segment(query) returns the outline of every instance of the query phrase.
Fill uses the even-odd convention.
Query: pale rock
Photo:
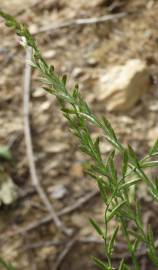
[[[157,112],[158,110],[158,106],[157,99],[156,101],[152,101],[152,104],[149,104],[149,110],[153,112]]]
[[[106,74],[101,75],[99,80],[98,89],[98,97],[97,95],[98,100],[105,100],[106,109],[109,111],[124,111],[132,108],[135,104],[149,88],[150,82],[150,78],[148,70],[146,64],[142,61],[138,59],[133,59],[128,61],[125,65],[116,66],[107,71]]]
[[[44,52],[44,57],[47,59],[53,59],[56,55],[56,51],[54,50],[49,50]]]
[[[57,142],[54,144],[47,144],[46,148],[45,146],[45,151],[48,153],[59,153],[65,151],[69,149],[69,145],[68,144],[59,142],[58,144]]]
[[[16,201],[18,195],[18,191],[17,187],[12,180],[8,174],[1,168],[0,169],[0,205],[2,204],[6,205],[10,205],[11,204],[15,201]]]
[[[37,24],[31,24],[29,27],[29,31],[33,34],[37,32],[38,30]]]
[[[46,96],[46,92],[42,89],[44,88],[37,88],[36,90],[32,91],[32,96],[35,98],[40,98],[44,96]]]
[[[93,67],[97,65],[98,64],[98,60],[95,58],[91,57],[87,59],[87,63],[88,65]]]
[[[66,187],[61,184],[59,184],[54,186],[50,188],[49,189],[49,193],[51,193],[51,197],[54,199],[61,199],[66,196],[68,192],[66,188]]]
[[[49,109],[51,105],[50,100],[46,100],[48,101],[44,101],[38,108],[38,112],[41,113],[47,111],[49,110],[47,109]]]
[[[80,77],[83,73],[83,70],[79,67],[75,67],[72,72],[72,76],[75,78],[76,78]]]

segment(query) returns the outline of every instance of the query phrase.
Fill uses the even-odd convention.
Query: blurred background
[[[98,195],[96,183],[88,176],[84,172],[88,165],[88,159],[79,150],[79,143],[70,132],[66,121],[59,110],[56,99],[44,92],[38,79],[39,74],[32,70],[29,109],[30,128],[33,147],[33,158],[40,183],[56,213],[66,227],[73,229],[73,237],[63,234],[61,230],[55,226],[49,213],[32,184],[25,140],[24,122],[26,117],[23,112],[24,86],[26,55],[13,31],[5,27],[1,19],[0,21],[0,160],[0,250],[1,256],[15,265],[17,269],[62,270],[97,269],[91,261],[90,255],[94,255],[104,259],[103,246],[89,222],[89,217],[94,217],[101,225],[103,221],[104,207]],[[157,117],[158,109],[158,35],[157,28],[158,0],[93,0],[89,1],[81,0],[0,0],[0,8],[13,15],[20,21],[27,24],[30,31],[35,37],[46,61],[53,65],[59,74],[67,74],[69,78],[68,85],[70,89],[77,82],[82,94],[96,115],[101,116],[105,115],[110,121],[121,141],[125,144],[130,143],[137,152],[139,157],[143,157],[158,135]],[[153,229],[157,232],[157,224],[154,218],[157,213],[157,208],[151,205],[151,200],[143,186],[140,195],[145,211],[144,220],[153,223]],[[112,148],[105,140],[101,139],[101,152],[106,156]],[[143,269],[155,269],[150,268],[145,256],[140,258]],[[123,242],[116,260],[125,252]],[[93,127],[91,134],[95,137],[101,132]]]

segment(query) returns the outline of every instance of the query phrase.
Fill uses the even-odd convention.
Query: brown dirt
[[[94,25],[77,26],[41,33],[36,36],[39,45],[48,62],[52,63],[59,73],[67,73],[71,79],[68,83],[71,88],[74,81],[78,82],[82,93],[96,114],[101,115],[106,114],[123,143],[131,143],[141,157],[158,135],[157,120],[158,107],[157,103],[158,93],[157,89],[158,71],[158,50],[157,23],[158,2],[153,0],[120,0],[116,1],[96,0],[87,1],[69,0],[55,1],[51,0],[39,1],[33,8],[32,1],[14,0],[10,6],[10,0],[1,0],[0,7],[16,15],[18,19],[27,24],[32,32],[37,31],[41,27],[54,24],[68,19],[77,18],[97,17],[107,14],[118,12],[129,12],[126,16],[118,21],[106,22]],[[20,234],[18,230],[25,230],[28,225],[45,217],[47,213],[38,196],[35,192],[29,192],[31,185],[23,131],[23,115],[22,110],[23,88],[23,78],[25,59],[25,52],[18,44],[14,33],[6,28],[0,22],[0,66],[1,70],[0,83],[1,94],[0,101],[0,144],[9,144],[15,161],[14,165],[3,162],[4,167],[18,186],[20,191],[19,199],[13,206],[1,208],[0,237],[0,255],[13,263],[19,269],[36,269],[40,270],[53,269],[59,255],[69,240],[50,222],[26,233]],[[59,211],[65,207],[74,204],[77,200],[96,188],[96,184],[83,173],[86,165],[86,157],[79,152],[78,142],[70,133],[66,122],[59,111],[55,98],[48,95],[40,89],[40,85],[36,80],[38,75],[34,71],[33,78],[30,109],[31,126],[36,163],[39,177],[55,209]],[[106,104],[96,102],[97,93],[96,84],[101,69],[117,64],[124,63],[129,59],[137,57],[146,61],[152,78],[151,88],[131,110],[125,113],[106,113]],[[62,221],[77,232],[79,237],[97,237],[94,231],[89,224],[88,218],[93,216],[102,223],[104,207],[97,196],[85,205],[68,215],[62,216]],[[103,251],[102,246],[93,243],[89,244],[80,243],[75,245],[61,265],[60,270],[75,269],[96,269],[90,259],[89,253],[103,257]],[[33,243],[45,242],[49,240],[64,242],[61,246],[44,246],[31,249]],[[65,195],[60,199],[53,198],[52,191],[54,187],[59,187],[59,185],[65,188]],[[103,154],[107,155],[110,149],[106,142],[102,142]],[[118,4],[114,9],[110,9],[114,2]],[[21,195],[23,191],[28,192],[26,197]],[[95,136],[98,130],[91,130]],[[153,266],[144,268],[154,270]],[[144,205],[149,204],[146,199]],[[143,258],[140,263],[145,263]],[[154,219],[152,215],[149,221]]]

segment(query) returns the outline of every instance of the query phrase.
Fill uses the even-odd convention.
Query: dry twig
[[[24,252],[29,249],[36,249],[45,247],[56,246],[61,246],[66,244],[67,243],[67,239],[66,241],[46,241],[29,244],[30,245],[25,246],[22,252]],[[120,243],[115,243],[116,250],[120,252],[114,253],[113,258],[117,260],[121,259],[123,257],[127,259],[130,259],[131,257],[130,253],[126,251],[127,249],[127,245],[123,243],[119,242]],[[104,243],[103,240],[99,239],[95,237],[76,237],[75,239],[75,243],[88,244],[99,244],[99,245]],[[148,251],[145,247],[141,247],[138,251],[137,253],[137,257],[139,258],[147,255]],[[156,240],[155,243],[155,247],[158,247],[158,240]]]
[[[52,270],[58,270],[61,265],[63,262],[65,258],[72,248],[76,242],[76,236],[74,237],[68,241],[63,250],[60,254],[55,265],[56,266],[53,266]]]
[[[24,121],[24,131],[25,135],[26,147],[29,165],[30,172],[32,183],[33,187],[34,186],[38,193],[45,206],[50,214],[51,221],[52,220],[53,220],[56,227],[60,229],[63,232],[68,235],[70,235],[70,230],[66,228],[62,222],[60,220],[48,199],[48,198],[40,184],[36,169],[33,150],[31,134],[30,128],[29,115],[29,102],[30,96],[31,76],[31,67],[27,62],[25,67],[24,82],[24,94],[23,101]],[[32,55],[32,49],[28,47],[27,52],[26,59],[31,61]]]
[[[57,213],[57,216],[63,216],[63,215],[71,213],[77,209],[79,209],[79,208],[90,200],[98,194],[99,194],[99,191],[97,190],[95,191],[93,191],[87,194],[83,197],[81,198],[73,205],[66,207]],[[25,228],[18,230],[11,235],[21,234],[25,234],[23,233],[28,232],[37,228],[39,228],[38,227],[50,222],[52,218],[50,214],[38,221],[36,221],[30,224]],[[9,236],[11,236],[10,234]]]
[[[65,22],[55,24],[42,27],[36,31],[31,34],[36,35],[44,32],[48,32],[50,31],[59,29],[74,26],[79,25],[83,25],[94,24],[104,22],[110,21],[114,20],[113,21],[123,17],[127,15],[127,13],[123,12],[122,13],[114,14],[107,15],[99,17],[95,17],[83,19],[76,19],[68,21],[63,21]]]
[[[87,194],[76,201],[77,202],[71,205],[66,207],[60,211],[58,212],[58,216],[62,216],[66,214],[68,214],[72,212],[81,207],[81,206],[89,201],[97,195],[99,194],[99,190],[96,190],[92,191]]]
[[[56,246],[61,246],[66,244],[67,240],[61,241],[56,241],[53,240],[49,241],[42,241],[34,243],[31,243],[25,246],[24,247],[21,251],[21,252],[25,252],[28,249],[37,249],[45,247]],[[95,244],[99,245],[104,244],[104,241],[102,239],[95,237],[91,236],[89,237],[80,237],[76,238],[76,242],[83,244]],[[127,249],[127,245],[123,243],[119,242],[120,243],[115,243],[115,247],[119,250],[123,250]]]
[[[44,241],[33,243],[28,244],[25,246],[24,247],[21,251],[22,252],[24,252],[29,249],[37,249],[45,247],[56,246],[61,246],[66,244],[67,242],[67,240],[61,241],[57,241],[51,240],[53,241]],[[84,238],[86,237],[78,238],[76,236],[76,242],[84,244],[103,244],[103,240],[99,239],[95,237],[88,237]],[[126,246],[122,244],[121,247],[126,248]]]
[[[28,252],[26,253],[28,258],[29,259],[27,260],[32,262],[30,266],[31,268],[31,270],[37,270],[37,267],[36,260],[34,260],[33,255],[33,251],[34,250],[30,249],[25,250]],[[29,243],[28,237],[27,232],[24,236],[23,234],[24,244],[26,244],[28,247]]]

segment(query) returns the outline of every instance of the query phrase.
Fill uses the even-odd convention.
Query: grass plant
[[[137,154],[130,145],[126,146],[121,143],[119,139],[108,120],[104,117],[97,118],[93,113],[85,101],[80,94],[77,84],[70,90],[67,89],[67,76],[60,76],[55,72],[54,67],[48,64],[43,57],[40,50],[31,34],[25,26],[16,21],[16,19],[0,10],[0,14],[4,19],[7,26],[13,28],[20,37],[25,48],[30,47],[33,49],[33,55],[30,64],[33,68],[37,69],[40,73],[43,89],[52,95],[56,96],[60,109],[67,120],[71,131],[79,140],[81,151],[90,157],[91,164],[87,172],[96,182],[100,191],[100,196],[105,206],[104,217],[104,226],[100,226],[93,217],[90,221],[97,233],[103,239],[105,258],[104,262],[98,258],[92,257],[98,268],[104,270],[112,270],[116,269],[123,270],[131,270],[129,269],[141,270],[138,258],[137,253],[140,248],[145,246],[149,258],[154,265],[158,267],[158,260],[157,251],[155,245],[154,237],[150,224],[146,230],[142,218],[141,204],[137,195],[139,191],[139,186],[142,181],[145,184],[154,201],[158,203],[158,178],[153,179],[147,174],[146,169],[150,167],[153,168],[158,167],[158,161],[156,158],[158,154],[158,139],[145,156],[140,161],[137,157]],[[125,239],[131,259],[129,266],[125,257],[119,262],[118,266],[114,266],[115,243],[121,237]],[[100,149],[100,138],[93,139],[90,130],[91,125],[101,129],[103,137],[111,144],[113,149],[107,157],[103,156]],[[121,168],[117,168],[116,163],[116,157],[118,153],[121,157]],[[114,218],[116,226],[111,236],[111,223]],[[134,199],[131,201],[131,192],[133,192]]]

